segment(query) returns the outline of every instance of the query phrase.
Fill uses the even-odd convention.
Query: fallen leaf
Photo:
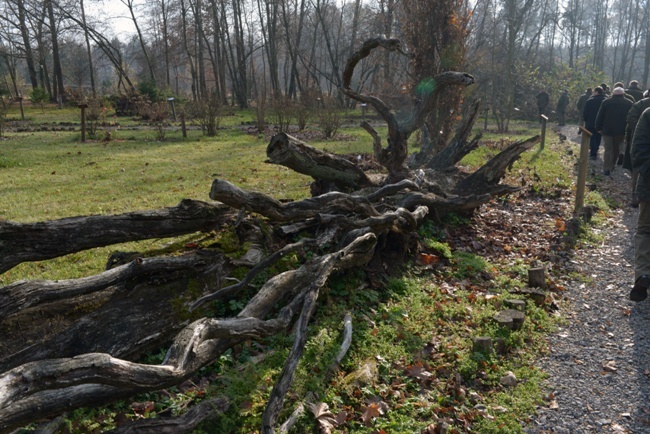
[[[329,409],[328,404],[322,402],[318,403],[308,403],[310,409],[316,418],[319,426],[320,432],[323,434],[330,434],[334,428],[338,427],[338,423],[333,413]]]
[[[418,361],[412,365],[408,365],[406,371],[406,375],[425,381],[430,379],[433,375],[431,372],[427,371],[421,362]]]
[[[381,404],[377,402],[373,402],[368,405],[365,409],[362,414],[362,420],[367,426],[371,420],[384,414]]]

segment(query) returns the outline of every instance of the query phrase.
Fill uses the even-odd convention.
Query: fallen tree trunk
[[[466,178],[458,182],[454,190],[456,194],[462,195],[468,192],[476,194],[489,193],[494,190],[505,174],[507,169],[518,159],[523,152],[530,149],[540,141],[540,136],[538,135],[533,137],[515,142],[485,164],[475,172]],[[504,189],[502,194],[512,193],[513,189]]]
[[[119,268],[126,270],[143,266],[156,271],[142,274],[135,280],[117,282],[105,288],[108,293],[91,312],[75,318],[75,310],[83,313],[89,308],[74,299],[58,299],[67,303],[67,319],[60,319],[55,327],[50,326],[48,311],[60,309],[56,303],[25,311],[24,314],[4,319],[3,326],[12,331],[11,335],[20,333],[16,329],[38,326],[39,320],[43,325],[43,339],[30,345],[18,338],[14,344],[21,347],[3,347],[0,362],[0,373],[25,363],[41,360],[75,356],[86,353],[106,353],[119,358],[133,359],[149,351],[156,350],[170,341],[190,320],[189,306],[201,293],[200,288],[212,288],[219,285],[220,276],[227,276],[233,268],[224,256],[213,252],[209,255],[203,254],[191,254],[186,257],[149,260],[138,266],[136,262]],[[56,297],[51,291],[57,288],[65,292],[86,293],[91,290],[97,290],[96,281],[102,281],[101,276],[111,276],[115,270],[110,270],[92,278],[54,282],[22,282],[19,287],[29,287],[28,293],[39,293],[44,299]],[[172,265],[167,271],[158,267],[164,264]],[[155,266],[147,267],[148,262]]]
[[[5,432],[38,418],[56,415],[65,411],[83,406],[96,405],[142,392],[162,389],[180,383],[193,373],[213,360],[238,341],[232,337],[232,327],[206,318],[192,323],[178,334],[162,365],[144,365],[114,358],[107,354],[89,353],[72,358],[46,359],[24,364],[0,374],[0,431]],[[246,337],[274,334],[286,325],[305,294],[312,286],[314,275],[321,275],[324,280],[331,272],[364,264],[373,256],[377,236],[367,233],[339,251],[313,259],[296,270],[280,274],[267,282],[240,313],[234,323],[247,322],[265,316],[273,307],[276,301],[288,294],[298,294],[289,305],[281,311],[278,320],[263,321],[272,326],[263,328],[245,327],[238,335]]]
[[[132,241],[156,238],[177,236],[200,231],[209,231],[226,223],[235,216],[231,209],[222,205],[192,200],[183,200],[175,207],[110,216],[98,216],[76,217],[37,223],[18,223],[0,220],[0,274],[23,262],[45,260],[92,248]]]
[[[297,172],[310,176],[316,180],[323,180],[331,182],[344,191],[355,190],[373,185],[365,173],[351,162],[339,156],[318,150],[285,133],[279,133],[272,138],[267,148],[268,163],[283,165]]]

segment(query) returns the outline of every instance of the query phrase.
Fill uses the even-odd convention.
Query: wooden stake
[[[581,141],[578,176],[576,190],[576,199],[574,213],[576,214],[581,210],[584,205],[585,186],[588,163],[589,149],[589,145],[591,133],[583,127],[580,127],[582,140]]]

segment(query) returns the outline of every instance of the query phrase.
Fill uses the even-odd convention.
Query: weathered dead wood
[[[194,310],[208,302],[225,298],[233,295],[242,290],[263,270],[275,263],[283,257],[290,253],[298,251],[307,247],[313,247],[318,245],[319,240],[310,238],[305,238],[295,243],[290,244],[275,252],[263,260],[250,270],[241,281],[233,285],[222,288],[215,292],[204,296],[198,299],[191,305],[190,310]]]
[[[92,248],[131,241],[176,236],[201,231],[208,231],[220,226],[235,216],[233,210],[226,206],[191,200],[183,200],[176,207],[108,216],[74,217],[38,223],[19,223],[7,221],[0,221],[0,274],[23,262],[45,260]]]
[[[372,183],[363,170],[344,158],[333,154],[318,150],[295,138],[285,133],[279,133],[272,138],[266,150],[269,163],[283,165],[297,172],[310,176],[316,180],[325,180],[333,183],[342,189],[351,189],[355,190],[372,185]]]
[[[6,318],[24,309],[36,307],[42,304],[62,300],[67,300],[98,291],[102,291],[112,286],[123,286],[128,283],[133,284],[144,276],[149,276],[162,273],[168,274],[183,270],[201,268],[203,259],[194,255],[175,257],[139,258],[126,265],[123,265],[93,276],[77,279],[51,281],[41,280],[19,281],[0,288],[0,318]]]
[[[230,400],[225,397],[219,397],[204,401],[198,404],[193,406],[183,415],[176,417],[161,417],[153,419],[142,419],[128,423],[108,432],[111,434],[182,434],[191,432],[202,422],[216,418],[225,412],[228,408],[230,404]]]
[[[478,147],[481,134],[476,135],[472,140],[468,142],[468,137],[471,133],[473,127],[479,112],[480,100],[476,100],[472,106],[467,116],[465,116],[454,137],[448,145],[438,154],[434,156],[432,147],[428,148],[424,147],[415,157],[416,163],[416,167],[424,166],[430,169],[439,170],[454,166],[467,154]]]
[[[538,135],[530,138],[518,141],[512,144],[494,157],[475,172],[457,184],[454,190],[456,194],[462,195],[470,191],[475,194],[492,193],[499,182],[505,175],[506,170],[519,158],[522,153],[536,145],[540,140],[540,136]],[[512,190],[507,190],[504,194],[512,192]]]
[[[270,196],[259,192],[246,191],[224,180],[217,179],[213,181],[210,193],[211,199],[220,201],[234,208],[240,208],[260,214],[277,222],[287,222],[312,218],[321,214],[354,213],[364,216],[376,216],[381,215],[364,196],[355,196],[338,192],[332,192],[300,201],[283,204]]]
[[[288,419],[282,424],[278,430],[279,434],[284,434],[288,433],[295,424],[300,417],[304,414],[304,410],[305,408],[303,403],[301,401],[294,410]]]
[[[330,256],[330,259],[323,269],[321,274],[315,277],[314,281],[305,295],[305,299],[302,310],[296,329],[296,333],[292,347],[283,367],[281,373],[272,390],[265,410],[262,416],[262,434],[275,434],[275,425],[284,401],[284,397],[292,383],[296,368],[302,356],[307,339],[307,326],[315,310],[320,288],[324,286],[335,265],[335,258]]]
[[[328,373],[327,378],[331,377],[334,373],[339,368],[340,364],[347,353],[351,345],[353,332],[352,327],[352,317],[350,312],[347,312],[344,318],[343,323],[343,340],[339,351],[333,362],[328,369]]]
[[[423,125],[429,113],[435,109],[438,97],[443,90],[451,86],[467,86],[474,83],[474,77],[466,73],[450,71],[441,73],[434,77],[415,95],[413,112],[406,116],[402,116],[399,121],[393,111],[379,98],[362,94],[352,90],[350,86],[355,67],[375,49],[380,47],[392,51],[401,51],[400,41],[396,39],[387,39],[382,37],[367,40],[363,43],[361,48],[350,56],[343,73],[343,82],[340,91],[345,95],[357,101],[371,105],[388,125],[388,146],[380,151],[378,161],[389,170],[388,182],[395,182],[408,177],[408,169],[405,164],[408,156],[408,146],[407,141],[411,134]]]
[[[231,327],[203,321],[198,321],[190,325],[177,335],[163,365],[145,365],[115,358],[107,354],[90,353],[71,358],[48,359],[27,363],[0,374],[0,430],[4,432],[33,420],[37,417],[48,417],[82,406],[97,405],[142,392],[163,389],[179,383],[214,359],[238,340],[232,338]],[[253,318],[263,318],[280,298],[291,293],[301,293],[312,287],[315,275],[324,281],[331,272],[364,264],[372,258],[377,239],[374,234],[366,234],[340,250],[309,261],[298,269],[283,273],[269,280],[239,314],[238,319],[243,323]],[[243,331],[239,336],[250,336],[252,332]],[[222,332],[229,333],[224,337],[218,337]]]
[[[218,276],[227,275],[232,268],[227,258],[216,252],[206,252],[202,254],[191,254],[186,258],[168,259],[167,263],[171,265],[177,262],[181,267],[149,274],[141,281],[133,281],[130,285],[113,290],[108,300],[94,310],[82,316],[62,330],[44,330],[47,338],[29,345],[21,341],[21,348],[6,348],[0,360],[0,372],[28,362],[54,358],[72,357],[85,353],[99,352],[130,360],[148,351],[156,350],[171,340],[189,321],[189,315],[184,311],[195,298],[197,290],[215,286]],[[21,325],[33,320],[27,311]],[[68,281],[73,288],[80,286],[75,280]],[[154,262],[157,266],[166,262],[161,259]],[[38,310],[46,310],[45,305]],[[89,279],[78,279],[85,282]],[[111,270],[102,274],[110,274]]]
[[[377,132],[367,121],[364,121],[359,125],[372,136],[373,140],[373,154],[376,160],[379,161],[381,156],[382,145],[381,142],[381,138]]]
[[[401,207],[408,209],[414,209],[419,206],[425,206],[432,211],[433,215],[438,217],[451,212],[468,212],[478,208],[485,203],[489,201],[492,196],[491,194],[484,194],[470,195],[462,197],[458,196],[442,197],[432,193],[411,192],[406,194],[396,203]]]

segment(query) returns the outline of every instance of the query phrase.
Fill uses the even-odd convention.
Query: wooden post
[[[586,129],[584,127],[580,127],[581,133],[581,143],[578,176],[576,190],[576,199],[574,213],[578,213],[584,205],[585,186],[588,163],[589,149],[590,138],[592,134]]]
[[[83,103],[78,105],[78,106],[81,110],[81,142],[85,144],[86,138],[86,115],[85,111],[88,106],[88,104],[83,104]]]
[[[542,114],[540,116],[542,123],[541,135],[540,146],[540,150],[543,150],[545,145],[545,141],[546,129],[548,118],[547,116]]]
[[[185,118],[185,114],[183,113],[180,114],[181,122],[182,136],[183,138],[187,138],[187,132]]]
[[[484,131],[487,131],[488,125],[488,116],[490,108],[491,107],[487,107],[485,108],[484,121]]]
[[[17,99],[19,102],[20,109],[21,115],[21,120],[24,121],[25,119],[23,103],[23,98],[20,94],[17,98]]]

